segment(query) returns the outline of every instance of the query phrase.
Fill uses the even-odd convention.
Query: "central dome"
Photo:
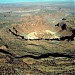
[[[47,22],[46,23],[46,19],[45,21],[41,16],[35,16],[32,18],[30,17],[26,19],[30,21],[25,21],[20,24],[16,25],[17,24],[13,25],[12,26],[18,31],[18,35],[19,34],[22,36],[24,36],[24,38],[29,39],[34,39],[41,38],[45,38],[49,37],[47,38],[57,37],[59,36],[56,36],[56,32],[54,28],[53,30],[54,27]],[[25,19],[22,18],[21,20],[23,21]],[[46,37],[45,36],[46,34]]]

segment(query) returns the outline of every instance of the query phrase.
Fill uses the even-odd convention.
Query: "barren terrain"
[[[66,3],[62,2],[64,3],[32,3],[27,3],[9,4],[1,4],[0,7],[0,75],[7,75],[5,74],[10,75],[75,75],[75,12],[74,14],[75,9],[73,3]]]

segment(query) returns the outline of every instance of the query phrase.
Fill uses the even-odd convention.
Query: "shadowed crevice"
[[[14,35],[18,37],[18,36],[22,38],[23,40],[24,38],[24,36],[18,35],[16,30],[16,33],[15,33],[10,29],[8,29],[9,31],[10,32]]]
[[[17,57],[15,58],[26,58],[31,57],[29,58],[37,59],[48,58],[49,56],[56,57],[64,57],[71,58],[75,58],[73,56],[62,53],[61,54],[59,53],[45,53],[47,54],[43,54],[39,56],[28,55]]]
[[[54,41],[52,40],[60,41],[64,41],[65,40],[70,41],[74,41],[75,33],[75,29],[71,29],[73,30],[71,32],[73,33],[69,36],[63,36],[59,38],[54,38],[52,39],[48,38],[50,39],[46,38],[42,38],[34,39],[29,39],[23,38],[25,37],[17,34],[18,31],[14,28],[14,29],[16,33],[15,33],[10,29],[8,29],[9,31],[10,32],[14,35],[18,37],[18,36],[25,40],[25,41],[30,40],[31,41],[35,40],[36,41],[45,40],[50,41],[48,40]]]
[[[0,49],[0,52],[5,54],[11,57],[10,58],[10,59],[13,58],[11,59],[15,58],[19,59],[20,58],[25,58],[29,57],[30,58],[37,59],[48,58],[49,56],[56,57],[64,57],[71,58],[75,58],[74,56],[62,53],[50,53],[42,54],[38,56],[30,55],[19,56],[15,56],[11,53],[2,49]]]

